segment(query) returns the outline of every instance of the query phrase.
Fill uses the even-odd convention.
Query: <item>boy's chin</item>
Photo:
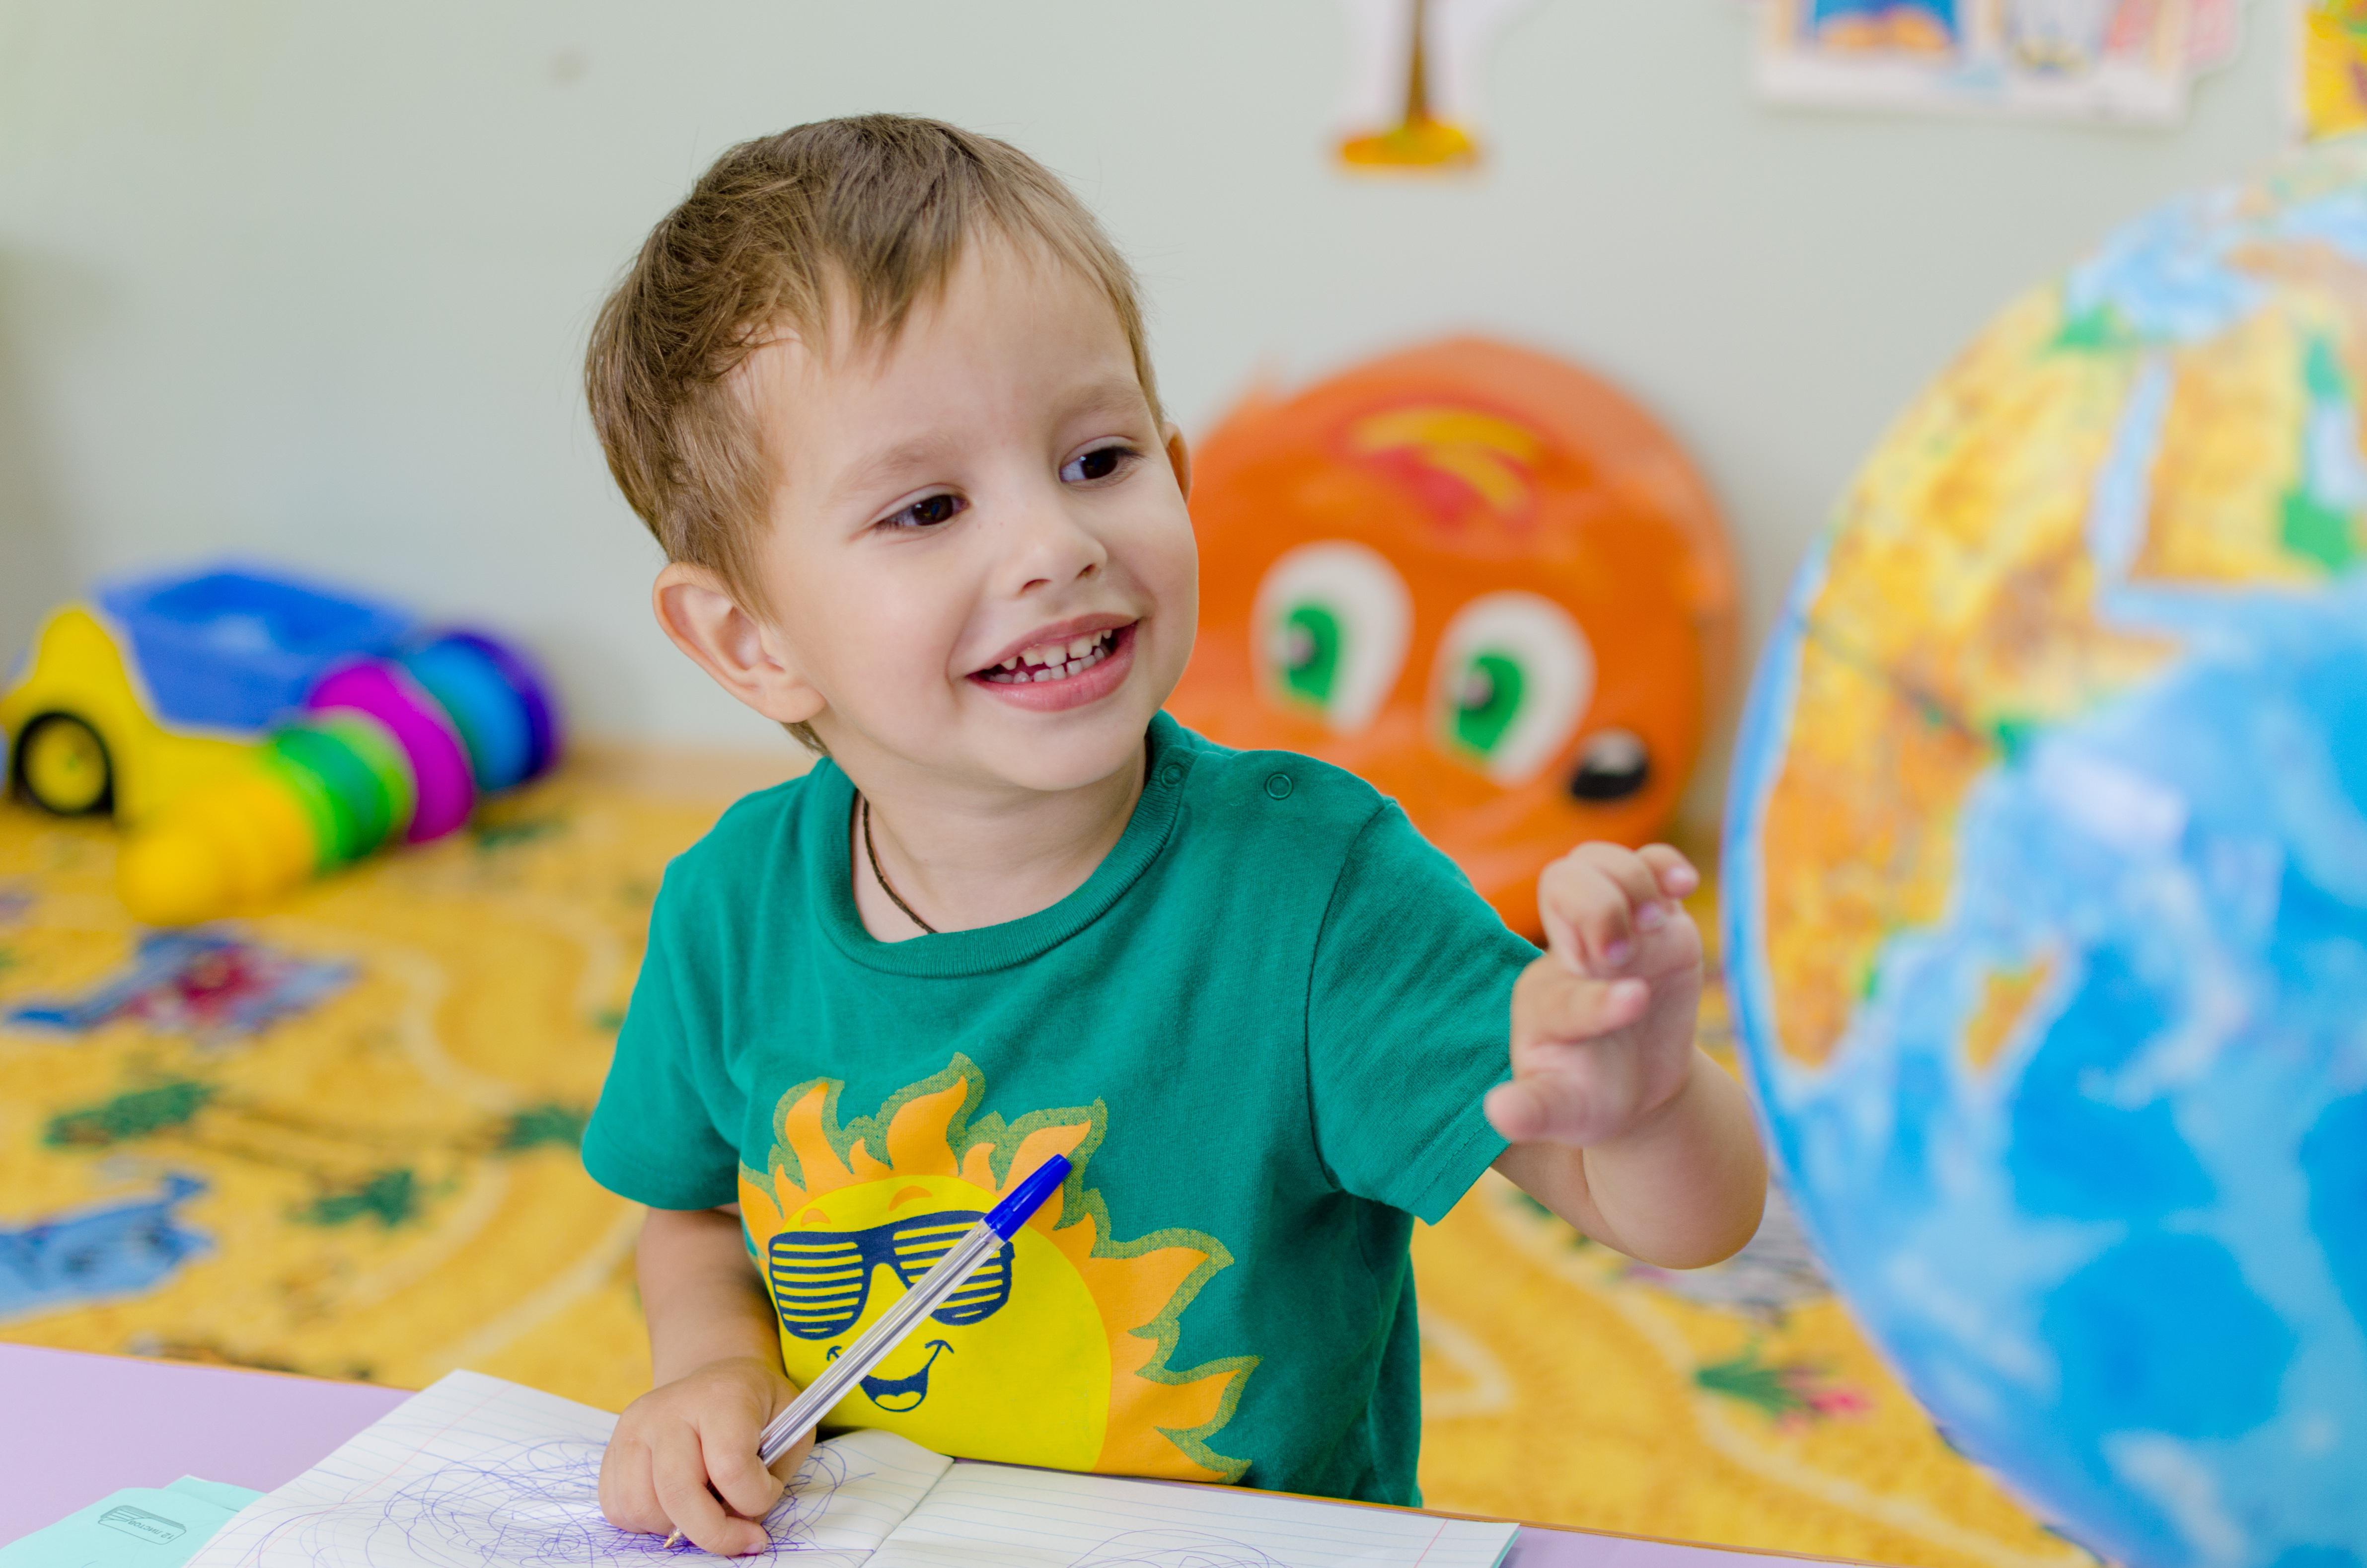
[[[1151,713],[1138,703],[1119,705],[1090,715],[1066,715],[1054,723],[1001,722],[988,724],[977,759],[996,778],[1018,787],[1048,793],[1080,789],[1105,780],[1119,770],[1138,763]]]
[[[983,759],[988,771],[1007,784],[1042,793],[1054,793],[1091,787],[1139,762],[1146,725],[1137,725],[1130,736],[1065,737],[1057,742],[994,747],[992,755]]]

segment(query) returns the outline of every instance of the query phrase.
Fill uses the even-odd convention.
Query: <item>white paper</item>
[[[663,1549],[663,1537],[620,1530],[606,1522],[596,1501],[600,1460],[616,1418],[609,1414],[493,1378],[464,1371],[449,1374],[368,1428],[300,1478],[250,1506],[191,1560],[190,1568],[399,1568],[490,1563],[583,1567],[702,1558],[694,1548]],[[866,1430],[819,1445],[766,1522],[773,1549],[733,1561],[750,1564],[793,1562],[807,1568],[858,1568],[946,1471],[951,1461],[891,1435]]]
[[[1211,1487],[1177,1486],[957,1461],[872,1560],[871,1568],[1493,1568],[1515,1537],[1515,1525],[1447,1519],[1407,1511],[1319,1502]]]
[[[951,1460],[885,1432],[857,1431],[819,1444],[766,1523],[772,1549],[732,1562],[832,1568],[1494,1568],[1517,1528],[1207,1487],[1174,1486]],[[481,1374],[456,1371],[398,1407],[299,1478],[244,1509],[190,1561],[190,1568],[459,1568],[481,1564],[579,1568],[708,1561],[688,1543],[667,1551],[660,1536],[618,1530],[602,1517],[596,1497],[600,1460],[617,1418],[606,1413]]]

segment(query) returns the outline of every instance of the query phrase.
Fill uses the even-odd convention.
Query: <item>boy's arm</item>
[[[1586,1235],[1641,1261],[1663,1267],[1688,1269],[1733,1256],[1756,1233],[1764,1203],[1765,1166],[1746,1098],[1738,1084],[1712,1061],[1697,1052],[1689,1085],[1665,1108],[1622,1136],[1581,1148],[1540,1142],[1515,1143],[1497,1158],[1495,1168]]]
[[[1703,972],[1700,935],[1679,901],[1698,885],[1698,876],[1678,852],[1659,845],[1640,852],[1589,844],[1547,869],[1539,885],[1549,950],[1523,973],[1513,993],[1511,1082],[1490,1091],[1485,1108],[1512,1146],[1495,1163],[1500,1171],[1585,1234],[1646,1262],[1667,1267],[1696,1267],[1729,1256],[1755,1234],[1763,1206],[1767,1166],[1741,1087],[1693,1043]]]
[[[638,1253],[638,1278],[651,1338],[654,1387],[624,1412],[604,1458],[599,1493],[604,1513],[618,1528],[663,1534],[675,1528],[711,1554],[730,1555],[762,1550],[769,1541],[760,1523],[813,1441],[810,1434],[767,1470],[757,1461],[758,1433],[797,1392],[782,1372],[773,1311],[749,1259],[736,1216],[729,1210],[652,1210],[645,1220]]]
[[[662,1387],[715,1361],[749,1357],[777,1362],[778,1339],[771,1305],[749,1259],[735,1207],[692,1211],[651,1210],[647,1213],[637,1254],[638,1281],[651,1345],[653,1386]]]

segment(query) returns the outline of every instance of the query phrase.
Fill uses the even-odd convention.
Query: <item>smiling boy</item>
[[[657,1385],[622,1415],[603,1469],[602,1505],[617,1525],[753,1551],[780,1483],[755,1462],[756,1431],[1008,1187],[1058,1152],[1078,1165],[1062,1196],[832,1415],[966,1456],[1413,1502],[1419,1356],[1408,1248],[1412,1219],[1439,1219],[1490,1165],[1593,1238],[1665,1267],[1714,1262],[1753,1233],[1765,1165],[1738,1086],[1693,1046],[1701,941],[1679,901],[1697,881],[1674,850],[1580,846],[1541,879],[1546,955],[1513,936],[1389,801],[1308,757],[1215,747],[1161,712],[1191,654],[1198,596],[1185,442],[1159,405],[1131,275],[1092,218],[1057,179],[1008,145],[930,121],[879,116],[813,124],[730,150],[654,233],[598,321],[586,374],[595,420],[617,483],[667,551],[653,603],[666,634],[725,689],[825,754],[806,778],[743,800],[666,873],[643,967],[583,1154],[597,1180],[650,1208],[638,1260]]]

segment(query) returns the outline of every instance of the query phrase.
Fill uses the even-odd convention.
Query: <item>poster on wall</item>
[[[2241,0],[1759,0],[1756,84],[1763,97],[1781,103],[1885,110],[1933,111],[2165,125],[2181,120],[2193,78],[2232,58],[2240,41]]]
[[[1509,23],[1532,7],[1535,0],[1342,0],[1349,28],[1349,71],[1342,133],[1333,150],[1337,162],[1349,170],[1369,173],[1453,173],[1475,168],[1483,157],[1485,142],[1478,128],[1478,97],[1488,52]]]
[[[2298,130],[2305,139],[2313,140],[2367,129],[2367,0],[2300,0],[2299,56],[2297,103]]]

